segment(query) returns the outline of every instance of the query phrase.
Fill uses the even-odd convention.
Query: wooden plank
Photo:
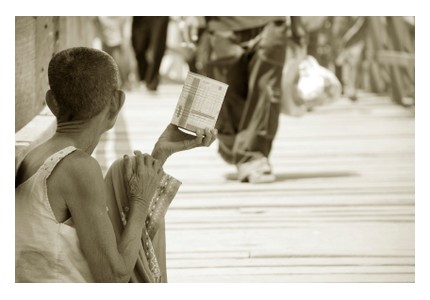
[[[380,275],[385,274],[408,274],[413,275],[415,270],[414,266],[325,266],[324,268],[303,266],[298,267],[282,265],[274,266],[255,266],[249,265],[251,266],[229,268],[231,267],[214,266],[197,268],[182,268],[181,273],[185,275],[197,272],[201,275],[224,274],[231,274],[237,276],[249,274],[260,275],[270,275],[274,276],[283,275],[297,275],[301,274],[310,275],[315,275],[319,274],[323,275],[334,274],[360,274],[367,275],[376,274]]]
[[[333,209],[348,209],[350,207],[359,211],[363,208],[372,209],[377,209],[382,206],[386,209],[399,207],[403,210],[407,210],[414,205],[414,196],[408,193],[387,195],[377,195],[373,194],[357,195],[339,194],[335,195],[323,194],[317,196],[310,194],[306,194],[284,195],[280,194],[263,197],[259,196],[251,197],[248,193],[243,197],[239,197],[235,195],[213,194],[184,194],[180,193],[174,200],[171,205],[171,210],[169,210],[169,214],[177,210],[195,210],[202,211],[206,210],[213,211],[217,209],[230,209],[234,208],[247,209],[253,209],[263,207],[267,209],[274,209],[281,210],[285,208],[291,209],[296,208],[307,208],[312,207],[312,209],[322,208],[326,210]]]
[[[169,217],[167,214],[167,237],[170,251],[190,252],[199,251],[248,251],[253,254],[259,253],[280,254],[285,256],[292,255],[313,255],[317,256],[332,255],[414,255],[414,222],[408,222],[381,222],[377,223],[367,222],[348,223],[344,222],[333,223],[315,222],[299,222],[280,227],[278,223],[272,226],[258,223],[228,224],[220,224],[216,222],[212,224],[197,224],[182,226],[175,224],[170,225]]]
[[[234,271],[230,273],[216,274],[199,274],[199,272],[195,272],[191,274],[182,272],[184,270],[173,270],[169,272],[168,277],[170,282],[183,283],[307,283],[311,282],[324,283],[402,283],[400,282],[410,283],[415,282],[415,277],[413,273],[391,274],[308,274],[276,274],[276,277],[272,274],[253,274],[250,272],[246,274],[235,274]]]
[[[415,257],[405,256],[384,256],[380,257],[370,256],[364,257],[351,255],[349,256],[328,256],[324,257],[310,256],[304,256],[263,257],[257,258],[244,255],[240,256],[235,253],[226,253],[233,256],[227,256],[223,252],[172,253],[167,252],[167,255],[170,261],[169,268],[173,269],[223,267],[271,267],[284,266],[295,267],[308,266],[306,267],[345,266],[396,266],[415,267]]]
[[[414,207],[405,208],[401,207],[397,210],[382,210],[377,207],[370,210],[355,211],[353,208],[345,211],[343,207],[337,207],[330,211],[315,211],[314,206],[309,209],[305,208],[299,208],[295,207],[291,209],[283,207],[267,209],[263,206],[246,209],[214,209],[210,212],[202,210],[187,210],[183,209],[179,210],[172,209],[169,213],[169,221],[172,223],[187,223],[192,218],[192,223],[230,223],[232,224],[241,222],[274,223],[290,222],[292,221],[296,222],[300,221],[307,222],[326,222],[331,220],[344,221],[361,220],[369,218],[376,219],[381,221],[388,220],[405,220],[414,221]]]

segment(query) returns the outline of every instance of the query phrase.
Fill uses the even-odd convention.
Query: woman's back
[[[53,199],[48,199],[48,178],[61,160],[77,149],[71,146],[63,149],[48,157],[40,167],[33,173],[32,169],[37,166],[38,154],[36,150],[32,160],[27,160],[28,168],[22,172],[22,180],[15,189],[15,246],[16,282],[92,282],[93,278],[85,258],[81,250],[78,237],[71,218],[69,218],[63,222],[58,222],[50,203],[58,203]]]

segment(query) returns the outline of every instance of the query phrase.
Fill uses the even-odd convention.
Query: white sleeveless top
[[[95,282],[87,262],[81,250],[79,240],[71,218],[63,223],[58,223],[54,215],[48,199],[47,179],[57,164],[70,153],[77,149],[71,146],[54,154],[46,160],[36,173],[15,189],[15,282]]]

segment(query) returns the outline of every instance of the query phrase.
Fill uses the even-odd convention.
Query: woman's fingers
[[[134,153],[136,157],[136,173],[141,174],[143,170],[144,160],[143,156],[141,152],[142,151],[136,150],[135,149]]]
[[[125,170],[124,171],[127,179],[130,180],[133,174],[132,162],[129,156],[128,155],[124,155],[124,161],[123,165]]]
[[[135,150],[134,153],[136,156],[136,172],[140,174],[142,174],[143,173],[145,168],[154,168],[155,159],[152,158],[152,156],[146,153],[142,154],[142,152],[138,150]]]
[[[207,147],[211,145],[216,138],[217,134],[217,129],[213,129],[207,128],[205,130],[205,136],[203,140],[203,145]]]
[[[138,155],[142,155],[142,152],[139,150],[134,150],[133,153],[137,156]]]
[[[204,133],[205,131],[201,129],[197,129],[196,132],[196,136],[197,134],[195,141],[197,145],[201,144],[203,140],[204,136]]]
[[[152,157],[148,154],[144,153],[146,154],[143,154],[143,161],[145,166],[148,167],[152,167]]]
[[[218,130],[215,128],[213,129],[212,130],[213,134],[212,136],[211,145],[216,139],[218,134]]]
[[[206,147],[210,145],[210,142],[212,138],[212,133],[210,129],[209,128],[205,128],[205,136],[202,142],[203,146],[207,146]]]
[[[202,130],[204,129],[197,129],[196,132],[196,136],[195,138],[191,140],[187,140],[183,141],[185,149],[190,149],[201,146],[205,146],[207,147],[211,145],[216,138],[217,136],[217,129],[204,128],[206,129]]]
[[[153,160],[153,166],[157,171],[160,167],[161,169],[161,164],[158,160],[154,159]]]
[[[197,129],[195,133],[196,133],[196,137],[190,139],[188,138],[182,141],[183,145],[181,150],[186,150],[191,149],[196,147],[201,146],[202,142],[204,138],[204,130],[200,129]]]
[[[160,162],[147,153],[143,154],[139,151],[135,151],[136,157],[137,163],[138,161],[137,168],[142,172],[144,171],[144,167],[147,171],[148,170],[152,169],[154,173],[159,173],[160,169],[162,169],[162,167],[161,162]]]

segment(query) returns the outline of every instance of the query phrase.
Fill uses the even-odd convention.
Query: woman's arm
[[[130,208],[127,224],[121,236],[117,241],[112,224],[107,212],[105,188],[103,176],[97,161],[82,152],[75,152],[63,161],[64,165],[61,169],[65,172],[65,182],[63,186],[62,193],[75,224],[81,246],[95,280],[99,282],[128,282],[137,259],[138,252],[140,248],[142,231],[148,211],[148,204],[161,177],[161,166],[148,155],[144,157],[141,153],[137,153],[136,162],[136,171],[132,170],[130,159],[126,159],[124,164],[127,183],[130,187]]]

